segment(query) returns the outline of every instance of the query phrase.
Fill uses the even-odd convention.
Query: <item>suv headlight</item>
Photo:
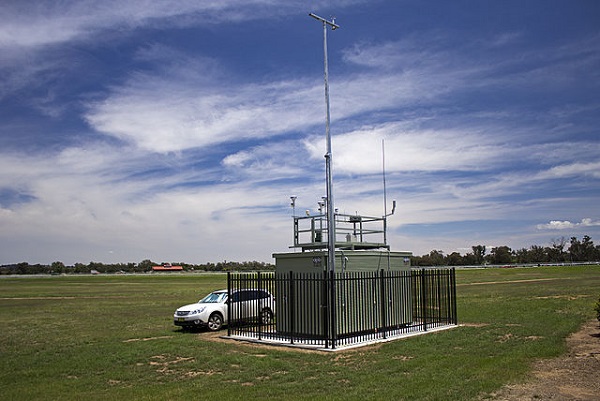
[[[198,309],[194,310],[189,314],[193,315],[202,313],[206,308],[205,306],[201,307]]]

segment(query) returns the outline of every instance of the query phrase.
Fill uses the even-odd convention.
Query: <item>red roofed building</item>
[[[164,272],[175,271],[183,271],[183,267],[181,266],[174,266],[168,263],[165,263],[165,264],[157,266],[152,266],[152,271]]]

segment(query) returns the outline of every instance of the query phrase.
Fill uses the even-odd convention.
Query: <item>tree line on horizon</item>
[[[105,274],[132,273],[151,273],[153,266],[159,266],[166,263],[156,263],[148,259],[136,263],[121,263],[107,264],[99,262],[91,262],[87,264],[79,263],[72,265],[66,265],[58,260],[49,265],[41,264],[31,264],[24,262],[0,266],[0,275],[15,274],[94,274],[98,273]],[[275,266],[269,263],[254,261],[237,262],[227,261],[217,263],[191,264],[182,262],[178,263],[167,263],[174,266],[182,266],[185,271],[226,272],[229,271],[263,271],[274,270]]]
[[[586,234],[581,241],[576,237],[571,237],[568,242],[564,237],[552,240],[551,245],[545,247],[533,245],[528,248],[513,250],[507,246],[500,246],[489,249],[484,245],[472,246],[472,252],[462,255],[456,251],[446,255],[442,250],[432,250],[429,254],[411,257],[411,265],[419,267],[438,266],[466,266],[527,264],[593,262],[600,261],[600,245],[594,245],[592,238]],[[31,264],[24,262],[0,266],[0,275],[17,274],[87,274],[100,273],[104,274],[133,273],[147,273],[152,272],[152,266],[162,265],[147,259],[137,263],[121,263],[107,264],[99,262],[91,262],[87,264],[77,263],[70,265],[57,261],[49,265],[41,264]],[[232,271],[275,271],[275,265],[270,263],[254,261],[237,262],[229,261],[217,262],[219,263],[191,264],[182,262],[169,264],[182,266],[185,271],[223,272]]]
[[[413,256],[411,260],[412,266],[475,266],[488,264],[494,265],[561,263],[591,262],[600,261],[600,245],[595,245],[590,236],[584,235],[581,241],[576,237],[571,237],[568,242],[564,237],[552,240],[550,246],[543,247],[538,245],[533,245],[528,248],[513,250],[507,246],[500,246],[489,249],[483,245],[472,246],[472,252],[462,255],[456,251],[446,255],[442,250],[433,250],[428,254],[420,256]]]

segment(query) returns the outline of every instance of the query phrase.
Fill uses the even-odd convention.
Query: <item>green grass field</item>
[[[470,270],[457,270],[458,317],[461,328],[335,353],[308,352],[275,347],[258,347],[232,341],[211,342],[209,333],[182,332],[172,324],[172,314],[177,307],[196,300],[209,291],[226,287],[226,276],[214,274],[183,275],[6,277],[0,279],[0,400],[109,400],[244,399],[328,399],[467,400],[490,393],[506,383],[524,381],[533,359],[555,357],[565,352],[565,337],[578,329],[583,322],[594,318],[593,306],[600,294],[600,266],[564,267]]]

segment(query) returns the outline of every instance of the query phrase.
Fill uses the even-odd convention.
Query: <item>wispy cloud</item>
[[[147,155],[131,149],[125,153],[101,146],[77,149],[72,148],[44,160],[28,155],[1,155],[0,194],[0,227],[13,227],[0,235],[4,247],[19,243],[12,253],[27,255],[27,242],[35,239],[36,245],[50,257],[59,258],[68,263],[88,258],[105,259],[107,248],[114,251],[114,257],[142,258],[167,255],[173,259],[199,260],[203,252],[215,257],[219,252],[196,243],[200,238],[205,238],[207,247],[211,247],[209,238],[225,238],[236,243],[239,251],[254,258],[264,260],[267,256],[258,244],[274,231],[281,231],[284,221],[270,212],[272,208],[285,208],[286,196],[275,187],[262,187],[243,182],[232,184],[225,183],[208,186],[172,186],[190,179],[189,171],[173,171],[170,175],[136,179],[130,174],[143,172],[149,168]],[[61,250],[53,251],[51,244],[55,241],[70,243],[70,254],[67,260]],[[172,248],[172,238],[181,238],[177,241],[192,252],[186,255]],[[127,249],[143,231],[145,238],[133,251]],[[287,242],[283,238],[278,248],[285,249]],[[221,258],[230,258],[224,247]],[[262,230],[256,230],[257,218],[261,223]],[[152,163],[162,163],[156,159]]]
[[[202,26],[215,26],[225,23],[240,23],[250,20],[264,19],[265,14],[275,19],[292,14],[307,13],[307,3],[302,0],[290,0],[283,3],[275,0],[204,0],[200,2],[171,0],[156,2],[141,1],[127,2],[108,0],[100,2],[87,0],[68,0],[60,2],[10,2],[3,4],[0,16],[0,49],[23,48],[36,48],[70,42],[85,42],[98,39],[94,36],[101,32],[107,37],[113,39],[128,35],[139,28],[152,28]],[[369,1],[365,0],[331,0],[326,6],[340,9]],[[325,5],[312,4],[317,10]]]
[[[161,60],[159,69],[138,72],[122,85],[113,88],[102,101],[90,103],[86,118],[92,127],[101,132],[127,141],[147,150],[158,152],[176,151],[253,138],[263,138],[284,135],[294,131],[305,132],[322,121],[322,105],[314,101],[322,97],[322,85],[314,80],[300,79],[244,83],[227,75],[214,59],[193,59],[168,48],[157,46],[140,50],[140,56],[147,60]],[[466,78],[466,72],[442,68],[436,65],[434,70],[417,71],[363,72],[339,78],[335,85],[335,101],[332,105],[332,115],[335,122],[363,116],[375,110],[394,110],[418,102],[423,104],[440,102],[439,97],[459,87]],[[435,81],[429,78],[436,75]]]
[[[144,74],[139,74],[123,87],[114,90],[104,101],[91,104],[86,119],[96,130],[132,143],[144,149],[155,152],[169,152],[235,141],[269,137],[283,134],[312,124],[305,116],[318,115],[319,107],[308,99],[318,97],[318,87],[307,88],[299,82],[285,82],[229,86],[220,79],[209,80],[203,76],[200,83],[192,78],[172,75],[168,78]]]
[[[593,162],[586,162],[588,163],[575,162],[567,164],[564,164],[553,167],[541,176],[548,178],[552,178],[576,176],[581,176],[583,177],[588,176],[594,178],[600,178],[600,162]],[[588,150],[596,151],[596,152],[600,150],[600,143],[590,143]]]
[[[87,40],[99,31],[112,30],[114,34],[131,31],[139,27],[156,25],[161,27],[165,24],[187,26],[200,23],[213,24],[227,22],[237,22],[257,18],[258,11],[274,4],[273,0],[251,0],[247,1],[231,0],[208,0],[200,2],[165,1],[157,2],[123,2],[111,0],[101,2],[77,0],[58,3],[50,2],[37,2],[34,6],[26,2],[15,2],[3,6],[3,16],[0,20],[0,47],[25,47],[40,46],[65,42]],[[279,13],[285,13],[302,3],[295,1],[284,4],[278,4]]]

